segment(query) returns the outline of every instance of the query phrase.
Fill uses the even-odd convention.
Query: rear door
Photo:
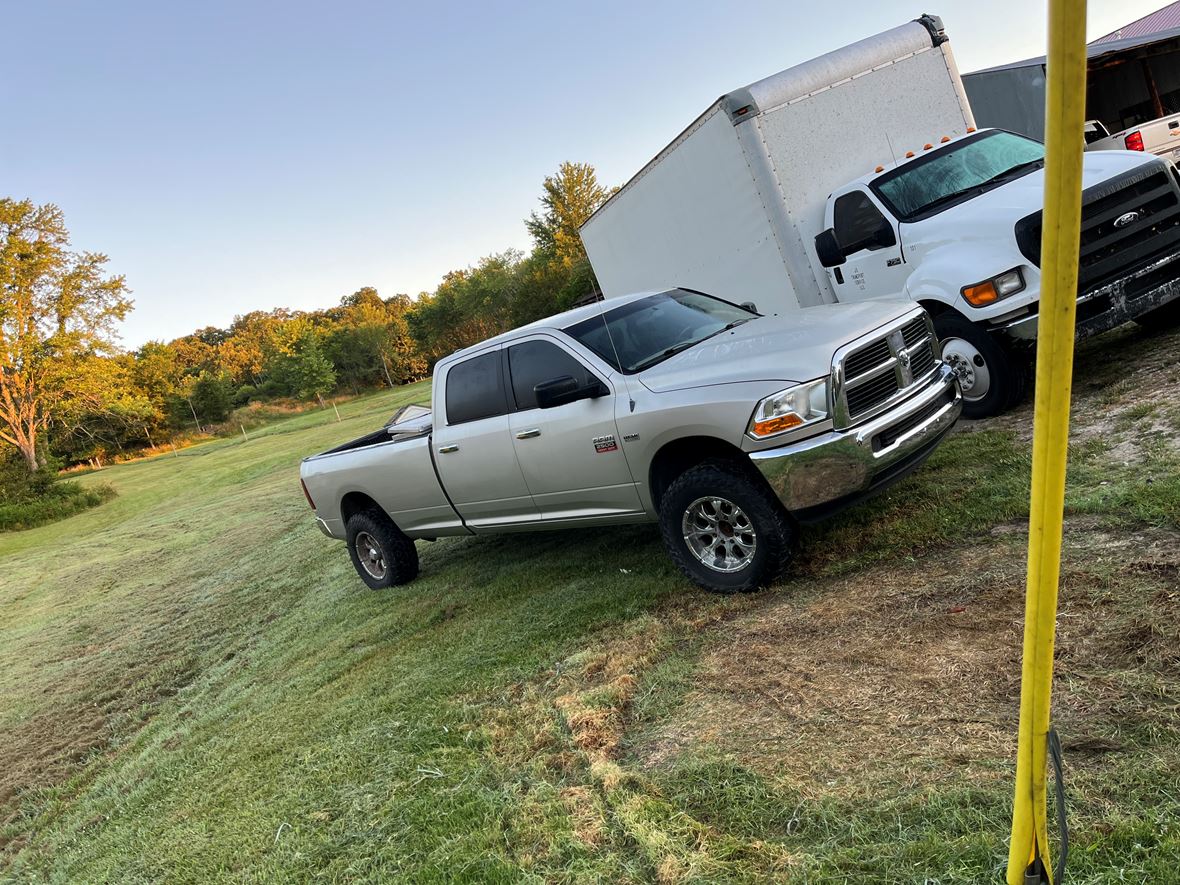
[[[503,370],[501,349],[497,347],[452,364],[436,382],[443,385],[441,397],[446,422],[436,429],[433,437],[434,455],[444,488],[465,523],[472,528],[535,520],[540,516],[519,465],[509,428],[509,402]]]
[[[614,418],[615,388],[610,374],[602,366],[590,367],[590,360],[556,336],[539,335],[513,343],[505,349],[512,411],[510,425],[519,462],[536,504],[544,519],[583,519],[635,513],[642,511],[636,485],[623,452]],[[611,393],[546,409],[537,408],[534,386],[563,376],[573,376],[582,386],[596,381],[604,383]]]

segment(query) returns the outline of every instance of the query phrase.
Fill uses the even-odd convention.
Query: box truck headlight
[[[1023,290],[1026,286],[1020,268],[1015,268],[996,277],[971,286],[966,286],[961,290],[964,298],[974,307],[981,307],[986,306]]]
[[[761,439],[828,418],[827,378],[792,387],[762,399],[758,404],[750,421],[748,431],[751,436]]]

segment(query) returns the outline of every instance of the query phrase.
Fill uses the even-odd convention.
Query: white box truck
[[[947,362],[956,368],[963,390],[965,416],[978,417],[1003,411],[1023,395],[1031,339],[1035,339],[1039,300],[1039,241],[1043,186],[1043,145],[1001,129],[977,131],[941,19],[925,14],[916,20],[814,59],[722,96],[609,199],[581,228],[581,237],[605,297],[672,287],[692,288],[776,314],[831,302],[853,302],[875,297],[909,297],[932,313]],[[1078,332],[1090,335],[1142,317],[1174,319],[1180,304],[1180,180],[1171,162],[1134,152],[1094,152],[1085,156]]]

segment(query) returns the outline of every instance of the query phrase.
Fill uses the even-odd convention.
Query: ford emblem
[[[1132,211],[1123,214],[1114,220],[1114,228],[1123,228],[1138,221],[1141,217],[1140,211]]]

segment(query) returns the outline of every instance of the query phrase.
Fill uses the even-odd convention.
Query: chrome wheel
[[[714,571],[725,573],[740,571],[748,566],[756,553],[757,538],[751,521],[741,508],[727,499],[716,497],[702,497],[694,501],[686,508],[682,520],[682,533],[686,546],[699,562]]]
[[[951,337],[942,341],[942,353],[943,359],[958,377],[963,398],[968,401],[978,401],[987,396],[992,384],[991,374],[985,359],[979,350],[969,342],[961,338]]]
[[[362,566],[369,575],[375,579],[380,580],[384,578],[387,572],[387,566],[382,548],[375,538],[367,532],[359,532],[355,539],[355,546],[358,558]]]

